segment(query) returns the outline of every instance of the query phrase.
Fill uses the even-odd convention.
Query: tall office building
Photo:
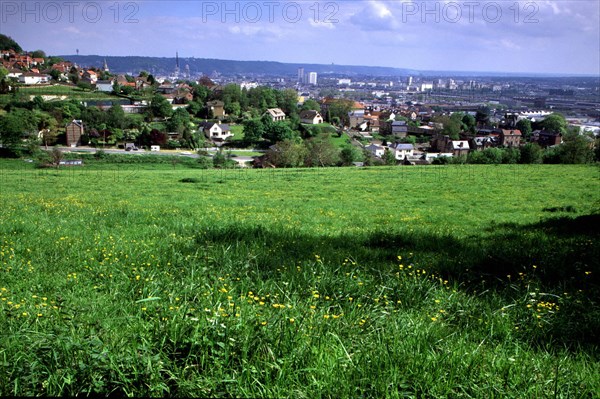
[[[317,73],[315,72],[310,72],[309,75],[309,84],[313,85],[317,85]]]
[[[299,69],[298,67],[298,77],[297,81],[300,83],[304,83],[304,68],[300,67]]]

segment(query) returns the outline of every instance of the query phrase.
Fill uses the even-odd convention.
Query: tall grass
[[[181,165],[98,165],[79,169],[39,170],[18,161],[3,161],[0,176],[0,325],[0,395],[51,395],[106,394],[141,396],[283,397],[594,397],[600,390],[598,362],[598,215],[598,170],[592,167],[560,166],[446,166],[437,168],[305,169],[284,171],[194,170]]]

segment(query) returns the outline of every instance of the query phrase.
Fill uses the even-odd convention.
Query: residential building
[[[66,126],[66,145],[69,147],[75,147],[81,144],[81,137],[84,133],[84,129],[82,120],[74,120]]]
[[[520,130],[516,129],[512,129],[508,130],[506,129],[502,129],[500,135],[500,144],[506,147],[519,147],[522,136]]]
[[[301,123],[310,124],[318,124],[323,123],[323,118],[319,112],[315,110],[306,110],[301,112],[299,116],[300,118]]]
[[[224,110],[224,101],[214,100],[206,103],[206,107],[207,107],[209,111],[211,111],[213,117],[218,118],[220,118],[226,116],[226,114]]]
[[[233,136],[233,133],[231,133],[230,128],[228,124],[224,124],[212,122],[206,122],[201,125],[203,129],[205,136],[211,140],[216,141],[223,141],[228,138]]]
[[[269,116],[273,122],[281,121],[285,120],[286,116],[284,112],[279,108],[269,108],[265,113],[265,115],[269,115]]]

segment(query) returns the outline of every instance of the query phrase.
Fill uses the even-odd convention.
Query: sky
[[[292,1],[260,0],[253,1],[147,0],[130,1],[110,0],[82,1],[74,0],[14,1],[0,0],[0,33],[10,36],[26,50],[42,49],[49,55],[71,55],[78,49],[81,55],[174,57],[176,52],[182,57],[351,65],[384,66],[423,70],[600,75],[600,2],[596,0],[550,1],[484,0],[430,1],[394,0],[333,1],[325,0]]]

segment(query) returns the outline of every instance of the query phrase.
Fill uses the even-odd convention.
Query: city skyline
[[[585,75],[600,76],[600,3],[593,1],[464,1],[310,1],[237,1],[233,2],[144,0],[129,2],[34,2],[0,2],[0,33],[10,36],[26,50],[43,49],[48,55],[65,55],[79,53],[84,55],[173,57],[177,50],[180,58],[212,58],[228,60],[252,60],[302,63],[380,66],[424,70],[465,71]]]

